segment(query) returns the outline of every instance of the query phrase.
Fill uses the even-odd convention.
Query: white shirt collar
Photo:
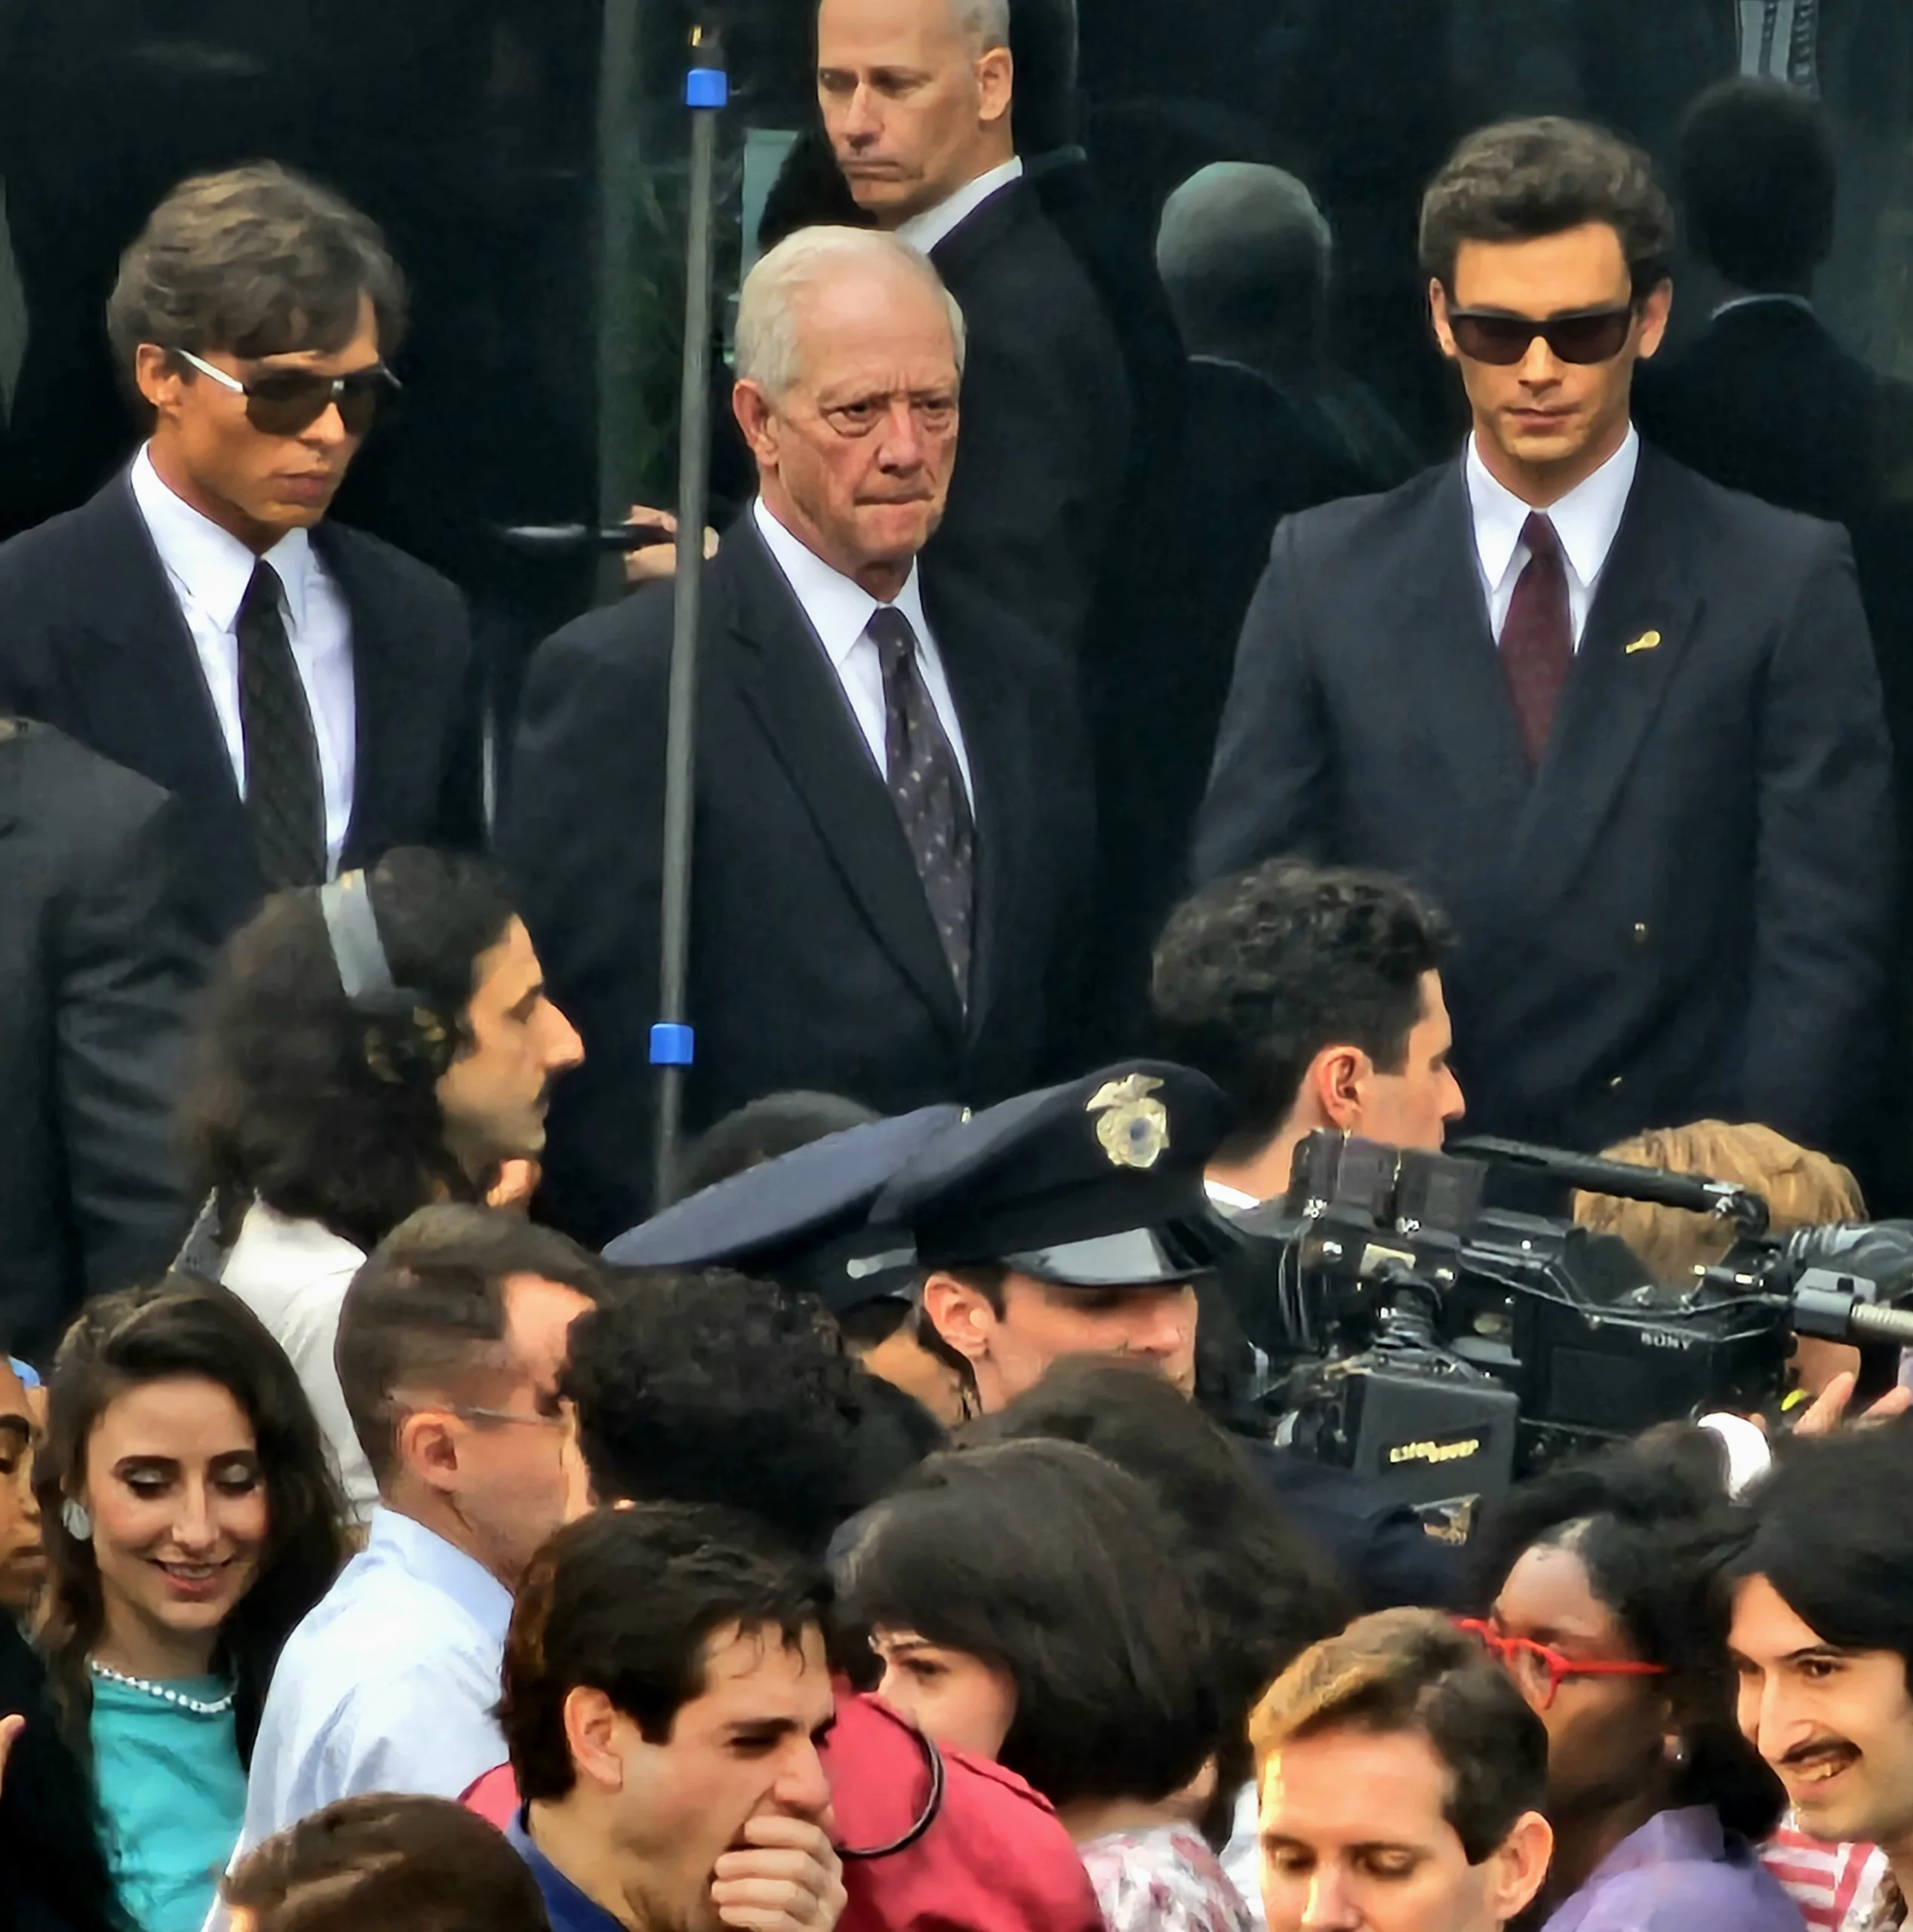
[[[176,494],[158,476],[146,445],[135,457],[129,478],[134,498],[163,565],[183,596],[189,598],[220,630],[232,632],[258,558],[248,546]],[[297,528],[284,535],[263,557],[281,581],[290,634],[296,636],[304,624],[309,580],[317,567],[308,531]]]
[[[896,231],[899,237],[927,254],[986,202],[1025,174],[1023,158],[1013,155],[1010,160],[980,175],[938,205],[906,220]]]
[[[1619,530],[1638,465],[1641,438],[1632,423],[1621,446],[1600,468],[1545,509],[1570,567],[1582,586],[1592,586],[1604,566]],[[1503,581],[1521,541],[1523,529],[1533,509],[1492,475],[1481,458],[1475,436],[1470,434],[1464,464],[1478,555],[1487,582],[1491,586]]]
[[[1714,321],[1732,312],[1751,306],[1779,305],[1794,307],[1811,316],[1814,312],[1813,303],[1807,297],[1789,292],[1747,293],[1721,302],[1712,311],[1709,319]]]
[[[846,660],[861,639],[881,601],[820,558],[779,521],[760,497],[754,502],[752,512],[758,530],[841,677]],[[894,601],[920,640],[927,635],[918,567],[913,562],[910,574]]]
[[[1259,1198],[1211,1177],[1206,1177],[1203,1184],[1210,1204],[1226,1218],[1233,1219],[1263,1204]]]

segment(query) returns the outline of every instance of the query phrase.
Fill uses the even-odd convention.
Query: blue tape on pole
[[[650,1061],[655,1066],[689,1066],[694,1063],[694,1029],[686,1024],[658,1023],[650,1029]]]
[[[721,69],[694,68],[687,72],[685,89],[685,104],[694,109],[721,109],[727,105],[727,74]]]

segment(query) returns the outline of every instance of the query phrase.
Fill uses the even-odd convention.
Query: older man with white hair
[[[1093,285],[1068,243],[1048,220],[1016,151],[1008,0],[821,0],[817,24],[819,104],[839,165],[857,202],[877,223],[926,252],[964,308],[971,337],[963,392],[967,424],[945,526],[933,554],[1093,661],[1099,640],[1085,636],[1112,521],[1124,486],[1133,411],[1118,340]]]
[[[1093,833],[1087,764],[1074,690],[1056,645],[963,576],[918,561],[942,518],[957,447],[966,334],[961,312],[922,254],[882,232],[814,228],[789,238],[756,265],[741,295],[734,412],[758,466],[761,493],[707,571],[702,614],[690,986],[697,1045],[686,1099],[694,1130],[765,1092],[803,1088],[840,1092],[888,1113],[946,1100],[980,1103],[1041,1083],[1077,996],[1078,937]],[[588,1041],[587,1069],[554,1097],[546,1161],[547,1207],[562,1226],[596,1242],[643,1218],[649,1174],[647,1032],[657,1017],[665,742],[672,592],[663,584],[571,625],[542,648],[531,667],[500,844],[553,988]]]

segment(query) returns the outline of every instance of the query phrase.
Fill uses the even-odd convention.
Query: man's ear
[[[976,62],[976,72],[979,90],[979,122],[986,127],[995,127],[1011,112],[1013,94],[1013,63],[1007,47],[996,47],[984,53]]]
[[[1552,1829],[1538,1811],[1524,1814],[1502,1844],[1488,1854],[1487,1915],[1498,1924],[1515,1919],[1526,1909],[1541,1887],[1546,1874],[1554,1845]]]
[[[135,384],[142,398],[162,416],[175,408],[186,376],[175,358],[166,349],[154,344],[143,343],[137,346],[134,368]]]
[[[574,1687],[566,1696],[562,1711],[566,1740],[577,1776],[608,1793],[623,1790],[625,1764],[617,1746],[620,1717],[609,1697],[601,1690],[583,1685]]]
[[[1429,286],[1429,299],[1432,324],[1438,347],[1444,355],[1452,361],[1458,358],[1458,353],[1448,320],[1448,297],[1439,277],[1431,278]]]
[[[734,386],[732,400],[733,414],[754,457],[761,463],[774,468],[778,454],[778,441],[775,414],[769,397],[758,383],[748,379],[738,380]]]
[[[1642,359],[1650,358],[1658,352],[1664,339],[1669,320],[1673,297],[1673,284],[1670,279],[1659,284],[1642,302],[1638,352]]]
[[[976,1288],[947,1273],[934,1271],[926,1278],[921,1293],[924,1312],[942,1341],[972,1363],[989,1354],[990,1338],[998,1318],[987,1297]]]
[[[398,1464],[432,1488],[445,1493],[457,1486],[461,1432],[456,1417],[443,1409],[423,1408],[409,1412],[401,1418],[396,1432],[395,1444]]]
[[[1324,1047],[1311,1063],[1303,1080],[1303,1094],[1327,1125],[1339,1132],[1359,1132],[1363,1109],[1362,1084],[1372,1068],[1367,1057],[1360,1048],[1347,1044]]]

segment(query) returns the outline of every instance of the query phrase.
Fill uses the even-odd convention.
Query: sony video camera
[[[1419,1512],[1431,1534],[1459,1543],[1512,1481],[1570,1453],[1716,1410],[1757,1411],[1782,1394],[1795,1334],[1896,1348],[1913,1340],[1913,1223],[1832,1225],[1771,1238],[1764,1201],[1730,1184],[1502,1142],[1478,1139],[1451,1155],[1398,1150],[1333,1133],[1315,1133],[1298,1148],[1290,1193],[1236,1221],[1245,1247],[1230,1296],[1250,1340],[1270,1361],[1261,1401],[1276,1419],[1275,1438],[1304,1454],[1355,1469]],[[1558,1183],[1712,1215],[1733,1225],[1736,1237],[1727,1259],[1681,1283],[1656,1283],[1624,1243],[1563,1221],[1483,1208],[1484,1187],[1491,1164],[1539,1174]]]

